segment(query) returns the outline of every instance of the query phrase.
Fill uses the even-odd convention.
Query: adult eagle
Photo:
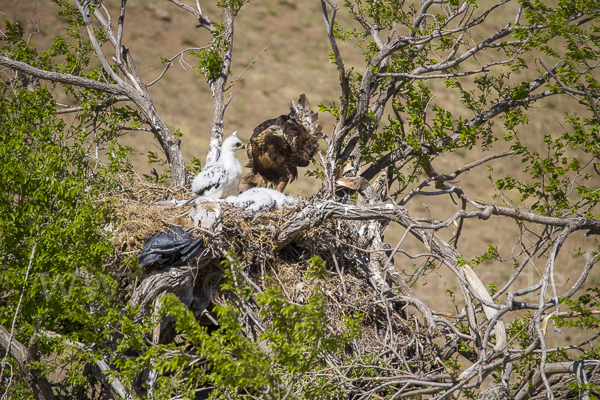
[[[311,111],[309,103],[305,95],[301,94],[296,106],[293,101],[288,102],[289,113],[263,122],[254,129],[247,148],[249,162],[247,167],[252,169],[242,181],[250,187],[266,187],[271,186],[282,192],[288,183],[298,178],[298,167],[306,167],[319,148],[318,141],[323,135],[321,125],[317,113]]]

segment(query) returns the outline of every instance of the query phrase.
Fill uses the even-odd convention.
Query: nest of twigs
[[[383,293],[382,289],[372,284],[367,267],[371,255],[367,244],[359,242],[356,223],[341,219],[326,219],[317,226],[304,232],[289,244],[279,248],[274,241],[277,232],[292,216],[312,202],[320,201],[317,197],[300,199],[298,206],[281,210],[252,212],[237,208],[223,202],[197,204],[195,196],[188,188],[158,185],[137,181],[119,192],[110,194],[121,222],[112,231],[115,254],[114,266],[122,272],[127,272],[130,264],[124,261],[140,254],[146,243],[155,234],[177,228],[186,232],[192,241],[200,241],[202,249],[198,253],[197,261],[189,264],[194,270],[193,290],[194,298],[189,305],[203,324],[218,325],[217,317],[211,313],[212,305],[228,302],[228,295],[220,290],[223,279],[222,261],[230,254],[236,254],[244,277],[258,293],[273,285],[279,286],[288,301],[298,304],[306,302],[315,289],[318,282],[308,274],[311,256],[317,255],[326,261],[327,276],[318,283],[328,298],[326,311],[330,332],[341,333],[347,329],[343,323],[344,317],[363,313],[362,332],[345,354],[337,356],[341,365],[350,358],[360,359],[368,354],[374,364],[396,366],[388,372],[393,376],[403,371],[408,372],[408,364],[424,373],[445,372],[434,343],[439,332],[426,330],[419,320],[411,315],[406,305],[396,301],[384,301],[384,296],[393,296],[398,282],[390,281],[391,293]],[[145,279],[168,268],[165,264],[152,266],[137,272],[137,280],[132,283],[134,292],[139,291]],[[218,219],[212,226],[202,226],[193,219],[198,208],[210,211],[218,208]],[[384,369],[377,374],[384,377],[387,373]]]

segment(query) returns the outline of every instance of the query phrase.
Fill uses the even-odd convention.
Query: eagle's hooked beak
[[[280,137],[283,138],[284,138],[284,133],[282,128],[281,128],[277,130],[277,134],[276,132],[275,135]]]
[[[239,149],[245,149],[245,145],[241,143],[239,143],[237,147]]]

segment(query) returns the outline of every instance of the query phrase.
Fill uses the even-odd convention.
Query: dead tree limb
[[[184,185],[186,181],[186,171],[179,140],[173,135],[157,111],[144,83],[139,74],[132,56],[128,49],[122,43],[122,36],[125,12],[125,2],[122,3],[121,14],[118,23],[118,34],[114,33],[108,13],[103,7],[96,7],[93,14],[102,27],[110,43],[115,49],[115,61],[124,79],[114,72],[96,38],[88,10],[84,9],[79,2],[75,1],[95,50],[104,70],[108,72],[114,83],[106,83],[68,74],[42,70],[25,63],[12,59],[4,54],[0,54],[0,64],[10,68],[42,79],[99,91],[115,95],[122,95],[134,102],[157,138],[164,152],[171,171],[172,185]],[[108,20],[102,13],[103,8],[107,12]]]
[[[102,359],[95,362],[98,369],[96,372],[98,379],[116,395],[126,400],[133,399],[134,396],[128,392],[122,382],[117,377],[107,377],[105,374],[106,371],[110,371],[113,369]],[[62,340],[65,344],[79,351],[89,351],[83,343],[63,338],[61,335],[54,332],[45,330],[40,333],[44,337]]]
[[[39,360],[38,343],[39,337],[35,336],[31,339],[28,348],[13,338],[10,332],[0,325],[0,347],[15,360],[20,369],[25,376],[26,381],[31,385],[33,392],[38,400],[51,400],[55,399],[50,382],[41,376],[37,370],[28,368],[28,362]],[[10,349],[8,347],[10,341]]]

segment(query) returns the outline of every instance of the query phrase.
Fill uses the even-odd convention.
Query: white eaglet
[[[256,187],[247,190],[236,196],[230,196],[226,198],[226,202],[231,203],[234,207],[243,208],[251,211],[281,209],[285,206],[297,204],[297,199],[290,195],[286,195],[276,190],[265,188]]]
[[[242,173],[242,166],[235,154],[236,151],[245,148],[241,141],[236,135],[237,131],[223,141],[220,156],[217,161],[206,164],[202,170],[195,178],[192,183],[192,191],[201,196],[214,199],[222,199],[239,193],[239,185]]]

